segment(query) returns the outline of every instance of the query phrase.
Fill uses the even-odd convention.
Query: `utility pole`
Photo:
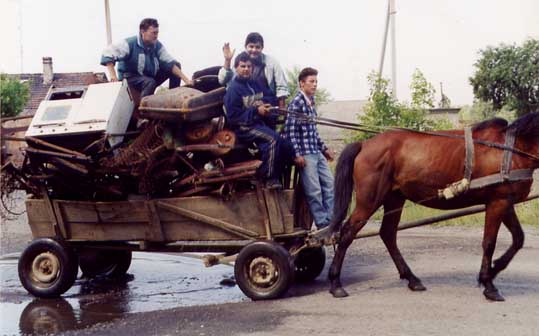
[[[22,22],[23,17],[22,14],[22,9],[23,3],[22,5],[22,0],[20,0],[19,3],[19,24],[18,28],[19,32],[20,54],[20,72],[21,74],[24,73],[23,60],[23,41]]]
[[[396,22],[395,24],[396,17],[396,13],[395,0],[389,0],[390,5],[389,6],[390,12],[389,14],[391,18],[391,24],[392,56],[392,85],[393,87],[392,94],[395,99],[397,98],[397,79],[396,48]]]
[[[106,29],[107,39],[107,45],[110,45],[112,42],[111,23],[110,22],[110,13],[109,2],[108,0],[104,0],[105,8]]]
[[[395,99],[397,98],[396,84],[397,78],[396,71],[396,28],[395,21],[396,13],[395,0],[388,0],[385,28],[384,33],[381,56],[378,75],[381,79],[382,75],[385,57],[385,53],[386,49],[389,26],[391,26],[391,42],[392,64],[392,94]]]

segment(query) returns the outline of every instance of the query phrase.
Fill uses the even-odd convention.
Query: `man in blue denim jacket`
[[[294,114],[303,115],[313,118],[317,117],[314,98],[318,83],[317,79],[318,71],[312,68],[304,68],[298,76],[300,90],[288,106],[288,110],[295,113],[287,116],[284,131],[284,135],[293,145],[295,156],[294,162],[301,170],[301,179],[311,213],[318,229],[322,228],[330,224],[333,212],[333,177],[328,165],[328,160],[333,162],[333,154],[321,139],[315,124],[306,121],[302,118],[296,118]]]
[[[160,85],[167,79],[169,79],[169,88],[174,88],[180,86],[180,80],[182,80],[188,85],[193,85],[192,81],[182,72],[180,63],[173,58],[158,39],[159,25],[156,19],[146,18],[141,21],[139,28],[139,34],[125,39],[118,43],[109,45],[103,52],[100,63],[108,68],[111,82],[126,79],[129,85],[141,92],[141,97],[153,94],[156,88]],[[117,75],[115,67],[115,62],[119,63],[118,68],[119,76]]]

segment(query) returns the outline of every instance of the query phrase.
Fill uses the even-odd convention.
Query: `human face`
[[[301,81],[300,82],[300,87],[303,92],[308,96],[314,96],[315,93],[317,89],[317,83],[318,83],[316,75],[310,75],[312,76],[308,76]]]
[[[142,30],[141,28],[141,34],[142,40],[145,45],[152,45],[156,44],[158,37],[159,32],[159,28],[157,27],[151,26],[146,30]]]
[[[240,61],[237,67],[236,68],[236,75],[243,79],[249,79],[251,75],[252,71],[252,63],[249,61],[246,62]]]
[[[248,53],[251,58],[257,58],[261,55],[263,48],[263,46],[259,43],[248,43],[245,47],[247,53]]]

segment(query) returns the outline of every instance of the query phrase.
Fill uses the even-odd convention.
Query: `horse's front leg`
[[[494,301],[504,301],[503,297],[493,283],[492,258],[495,249],[498,232],[503,218],[510,206],[510,203],[506,200],[495,200],[486,204],[486,209],[484,233],[482,246],[483,248],[483,255],[481,267],[478,280],[485,288],[483,293],[487,299]]]
[[[493,280],[503,269],[505,269],[516,254],[523,246],[524,240],[524,233],[520,223],[514,209],[514,206],[510,206],[508,210],[503,219],[504,224],[510,232],[512,236],[512,243],[508,250],[499,258],[493,262],[493,266],[491,272],[491,276]]]

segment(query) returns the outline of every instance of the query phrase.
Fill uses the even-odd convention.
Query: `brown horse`
[[[328,231],[333,233],[340,229],[340,240],[329,272],[330,292],[336,297],[343,297],[348,295],[341,285],[340,274],[346,250],[370,217],[381,205],[385,209],[380,231],[380,235],[400,274],[400,278],[408,280],[408,287],[414,291],[426,290],[421,281],[414,275],[401,254],[397,245],[397,230],[405,199],[436,209],[455,209],[480,204],[486,204],[486,211],[483,242],[483,256],[478,281],[485,287],[484,294],[490,300],[500,301],[504,300],[493,283],[494,277],[507,266],[524,242],[524,234],[514,209],[514,203],[525,199],[530,192],[532,180],[498,184],[470,190],[449,200],[439,199],[437,191],[463,178],[465,151],[463,132],[458,130],[439,132],[442,136],[402,130],[391,130],[378,135],[364,142],[350,144],[344,149],[337,164],[335,180],[335,198],[334,219]],[[492,119],[476,125],[472,128],[473,139],[504,145],[506,130],[516,131],[515,151],[520,153],[513,153],[511,169],[535,169],[539,167],[539,112],[527,114],[509,125],[502,119]],[[476,143],[472,179],[499,173],[504,151]],[[500,258],[491,263],[498,232],[502,221],[512,235],[512,245]],[[344,224],[353,191],[356,195],[355,208]]]

